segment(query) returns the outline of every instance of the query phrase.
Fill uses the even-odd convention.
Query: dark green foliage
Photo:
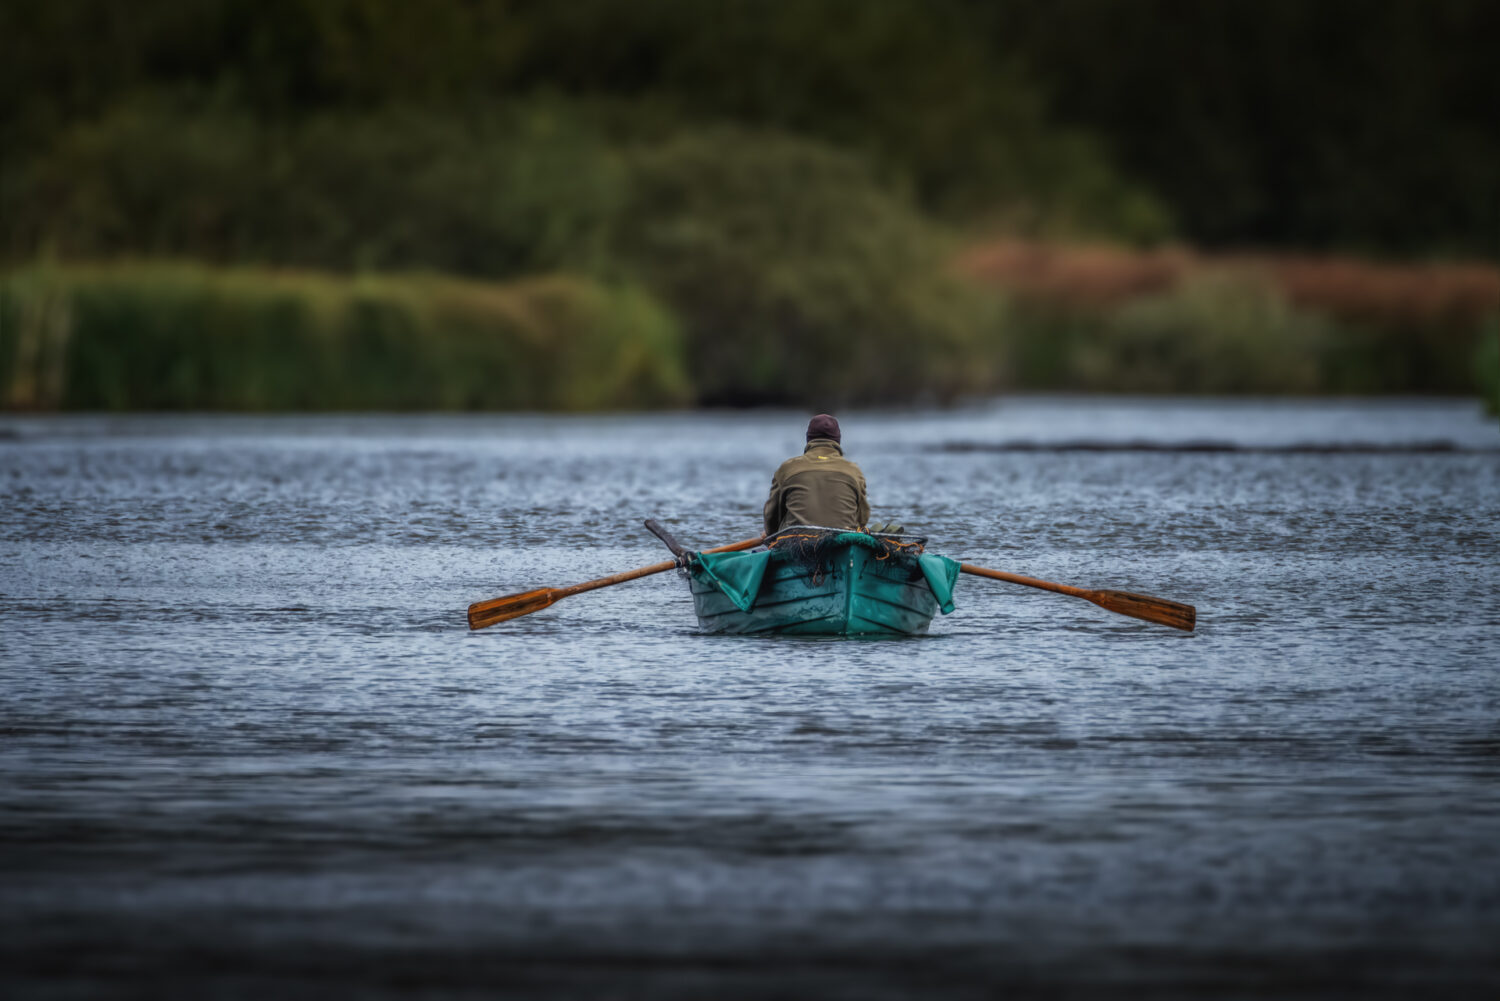
[[[621,259],[636,261],[649,284],[677,308],[689,333],[690,362],[701,400],[712,403],[801,402],[830,408],[852,402],[944,398],[995,384],[981,339],[988,302],[945,269],[946,244],[911,206],[884,191],[858,161],[816,145],[772,134],[730,131],[694,135],[639,150],[630,159],[635,182],[631,216],[620,229]]]
[[[1184,236],[1200,243],[1334,249],[1387,255],[1440,253],[1500,258],[1500,75],[1494,72],[1500,5],[1490,0],[1025,0],[964,0],[970,14],[1002,49],[1024,59],[1028,78],[1050,96],[1056,118],[1101,135],[1116,164],[1166,199]]]
[[[1213,243],[1316,246],[1393,253],[1495,255],[1500,198],[1500,95],[1490,63],[1500,6],[1487,0],[1220,0],[714,0],[193,0],[12,0],[0,8],[0,264],[7,268],[0,390],[14,406],[598,406],[677,402],[838,404],[950,397],[1009,385],[1233,391],[1462,391],[1472,385],[1470,330],[1334,326],[1238,285],[1182,289],[1107,317],[999,305],[949,276],[952,234],[971,228],[1146,244],[1175,234]],[[36,268],[34,261],[196,260],[216,267]],[[627,352],[634,370],[582,366],[564,343]],[[448,317],[438,309],[496,284],[508,306]],[[544,350],[503,318],[548,313]],[[338,276],[415,271],[461,274],[484,283]],[[269,268],[317,269],[325,277],[294,280]]]
[[[65,259],[99,259],[136,251],[167,257],[358,270],[432,267],[489,278],[559,270],[641,281],[679,316],[700,401],[849,403],[941,397],[990,387],[988,366],[976,355],[986,301],[948,272],[949,242],[912,204],[877,181],[863,160],[781,133],[698,129],[633,143],[606,139],[608,111],[554,101],[481,116],[384,112],[319,116],[276,130],[247,115],[223,116],[150,107],[118,110],[36,162],[12,207],[18,231]]]
[[[497,109],[562,97],[608,107],[611,139],[635,143],[729,123],[803,135],[864,158],[880,181],[910,188],[922,206],[967,221],[1001,221],[1037,234],[1107,233],[1149,240],[1166,234],[1170,222],[1157,197],[1118,176],[1093,137],[1052,125],[1038,90],[986,44],[952,2],[801,0],[797,3],[581,0],[565,3],[438,0],[417,7],[388,0],[196,0],[139,0],[126,11],[78,0],[18,0],[0,12],[0,59],[18,100],[0,111],[0,141],[34,152],[0,169],[43,174],[61,189],[93,185],[89,152],[113,143],[128,148],[147,137],[154,108],[187,109],[189,127],[162,147],[171,167],[202,159],[211,172],[225,160],[239,165],[236,177],[219,177],[244,196],[309,181],[305,155],[328,155],[327,170],[358,186],[348,197],[377,196],[404,164],[392,148],[447,159],[462,146],[449,126],[423,127],[425,116],[493,123]],[[342,135],[342,117],[394,110],[408,113],[379,119],[388,132],[326,147],[296,135],[310,118],[328,135]],[[6,226],[4,252],[17,261],[58,234],[32,221],[25,227]],[[384,208],[399,220],[429,229],[424,203],[389,200]],[[346,237],[315,216],[304,221],[303,232],[322,245]],[[545,203],[561,213],[589,209],[600,190],[589,182],[579,204]],[[461,186],[489,165],[450,166]],[[272,129],[269,139],[245,128],[245,115]],[[127,227],[143,221],[127,204],[117,220]],[[221,139],[229,140],[215,150],[186,149]],[[102,117],[113,137],[90,131]],[[15,191],[16,177],[0,176],[0,185]],[[28,204],[19,192],[3,208]]]
[[[117,107],[97,121],[70,130],[45,154],[34,157],[17,173],[3,205],[13,254],[22,259],[39,249],[74,260],[140,254],[339,269],[431,268],[491,278],[570,267],[597,271],[611,221],[625,200],[625,179],[610,149],[579,117],[545,103],[481,115],[428,114],[408,108],[365,114],[326,114],[275,127],[245,113],[210,112],[143,102]]]
[[[810,136],[867,157],[880,175],[908,180],[920,204],[965,220],[983,217],[1051,231],[1083,228],[1133,238],[1160,236],[1168,219],[1199,241],[1497,255],[1500,76],[1493,73],[1493,40],[1500,35],[1500,5],[1487,0],[1220,0],[1206,4],[1171,0],[655,0],[429,0],[134,0],[11,0],[0,11],[0,144],[8,151],[6,170],[122,101],[163,93],[283,125],[309,115],[408,106],[468,111],[539,95],[602,98],[684,125],[731,122]]]
[[[1060,129],[1048,117],[1044,95],[1017,67],[1011,54],[990,44],[959,4],[938,0],[799,0],[795,2],[662,0],[573,0],[568,4],[522,3],[515,16],[533,30],[518,65],[520,85],[667,104],[686,122],[727,122],[802,135],[845,149],[872,163],[878,175],[907,181],[918,204],[952,220],[1005,223],[1035,233],[1107,232],[1130,239],[1158,239],[1170,230],[1169,214],[1146,189],[1122,179],[1087,132]]]

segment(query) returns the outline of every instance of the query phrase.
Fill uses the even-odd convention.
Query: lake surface
[[[1123,993],[1156,996],[1481,996],[1500,988],[1500,427],[1467,401],[1301,402],[1022,398],[943,412],[843,414],[845,447],[867,473],[875,519],[898,518],[946,555],[1056,581],[1136,590],[1198,605],[1200,629],[1189,635],[1115,616],[1079,600],[966,577],[928,637],[887,642],[701,636],[682,580],[669,573],[573,598],[532,616],[469,634],[463,614],[471,601],[636,567],[667,556],[640,523],[655,515],[693,548],[753,537],[774,465],[799,449],[805,414],[770,412],[578,417],[0,417],[0,984],[6,995],[871,997]]]

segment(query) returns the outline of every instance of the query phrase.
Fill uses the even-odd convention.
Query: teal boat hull
[[[900,636],[924,633],[940,606],[923,574],[909,562],[878,558],[877,552],[860,545],[845,544],[833,548],[816,568],[795,561],[775,562],[768,567],[750,611],[741,611],[707,574],[695,568],[688,574],[700,627],[709,632],[743,634],[762,633],[835,636],[866,635]]]

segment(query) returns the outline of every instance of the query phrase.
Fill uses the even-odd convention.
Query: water
[[[1500,983],[1500,430],[1468,402],[1301,403],[1024,399],[954,411],[844,415],[846,445],[868,476],[876,518],[899,517],[948,556],[1051,579],[1195,602],[1201,627],[1192,636],[1122,618],[1076,600],[967,577],[929,637],[902,641],[769,640],[698,635],[684,583],[668,574],[568,599],[544,612],[471,635],[463,625],[468,602],[640,566],[666,555],[639,523],[652,515],[699,548],[754,536],[771,469],[798,446],[800,415],[780,413],[583,417],[7,417],[0,425],[0,973],[7,994],[151,996],[437,995],[987,997],[1000,987],[1057,997],[1106,991],[1168,996],[1486,994]],[[1109,450],[1112,443],[1207,442],[1247,451]]]

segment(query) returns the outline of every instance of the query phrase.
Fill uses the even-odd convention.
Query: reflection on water
[[[867,471],[876,518],[899,518],[947,555],[1056,580],[1138,590],[1198,604],[1201,627],[1191,636],[1117,617],[1082,602],[968,578],[930,637],[902,642],[794,641],[697,635],[685,584],[668,574],[576,597],[530,617],[469,635],[462,616],[469,601],[657,562],[664,554],[639,523],[654,515],[691,546],[753,535],[772,468],[799,445],[800,415],[773,413],[625,417],[11,418],[0,429],[0,956],[13,987],[320,995],[332,977],[373,996],[432,991],[722,996],[788,990],[806,996],[988,995],[996,983],[1203,993],[1402,993],[1413,980],[1454,993],[1500,984],[1500,431],[1468,403],[1263,403],[1034,399],[949,412],[844,414],[846,446]],[[1246,451],[996,449],[996,445],[1224,441]],[[1351,446],[1333,454],[1296,451],[1304,443]]]

